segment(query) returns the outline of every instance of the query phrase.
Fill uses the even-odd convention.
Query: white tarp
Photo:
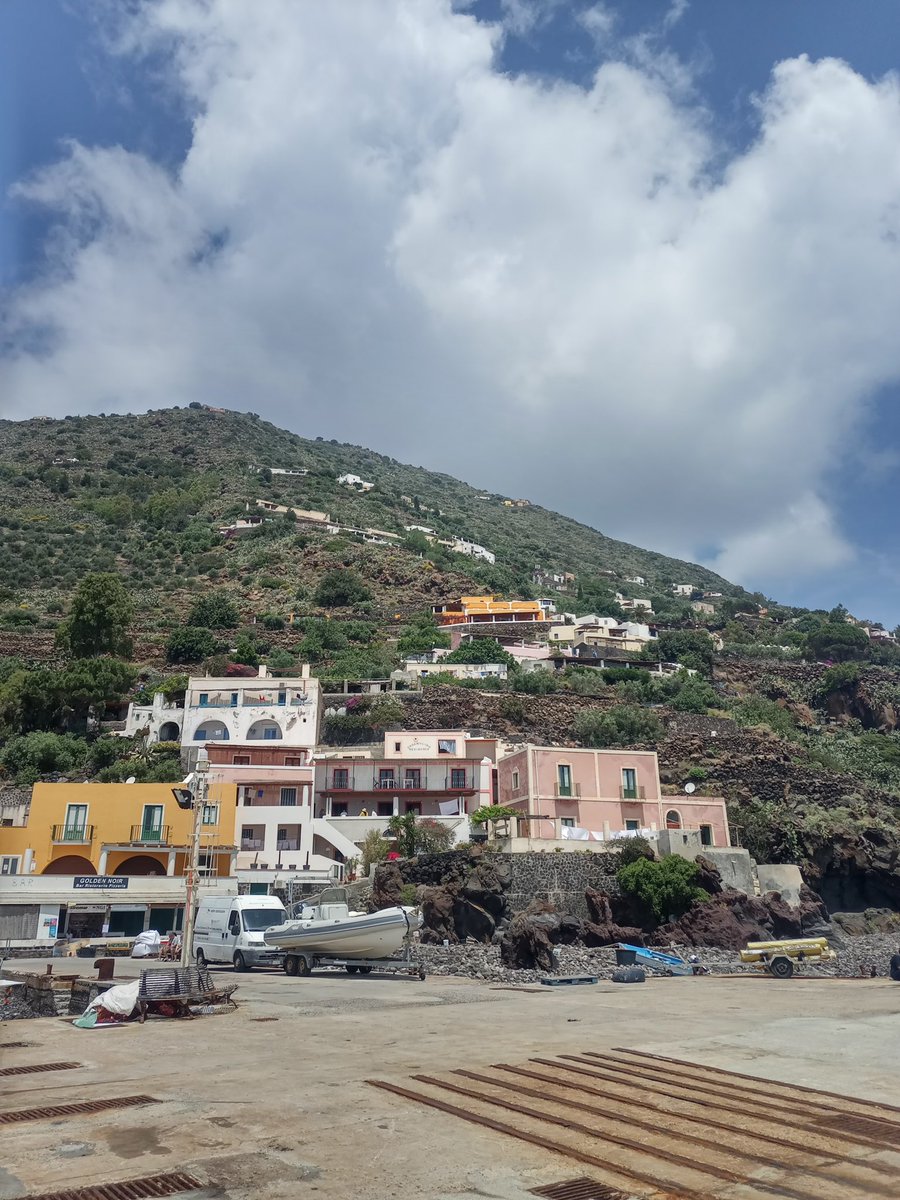
[[[147,930],[137,935],[131,950],[131,957],[136,958],[158,956],[160,949],[160,933],[155,930]]]
[[[605,836],[601,833],[574,826],[561,826],[561,838],[564,840],[572,840],[585,841],[590,840],[603,841]]]
[[[455,816],[460,815],[459,800],[451,800],[449,801],[439,801],[438,805],[441,816]]]
[[[96,997],[90,1002],[85,1011],[85,1015],[94,1009],[102,1008],[118,1016],[127,1017],[132,1013],[138,1001],[140,982],[139,978],[124,984],[116,985]]]

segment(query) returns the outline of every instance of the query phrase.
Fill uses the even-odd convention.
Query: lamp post
[[[191,785],[193,811],[194,817],[190,860],[186,876],[186,892],[185,915],[181,960],[181,967],[187,967],[191,961],[191,949],[197,904],[202,819],[207,797],[209,764],[208,753],[204,747],[198,751],[194,778]]]

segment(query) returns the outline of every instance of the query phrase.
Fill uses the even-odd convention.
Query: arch
[[[49,862],[41,873],[47,875],[95,876],[97,872],[95,867],[87,858],[78,855],[64,855]]]
[[[670,809],[666,812],[665,819],[666,829],[682,829],[682,819],[678,810]]]
[[[210,719],[203,722],[196,729],[193,736],[193,741],[225,741],[229,740],[229,732],[223,721]]]
[[[175,742],[180,740],[181,732],[179,725],[173,721],[167,721],[160,726],[158,738],[162,742]]]
[[[156,858],[149,855],[133,855],[120,863],[115,870],[116,875],[147,876],[157,875],[166,876],[166,867]]]
[[[252,723],[247,732],[247,740],[282,740],[283,736],[281,728],[276,721],[269,719],[261,719]]]

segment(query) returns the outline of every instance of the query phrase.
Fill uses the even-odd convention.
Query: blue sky
[[[0,284],[7,320],[3,413],[131,410],[204,398],[255,411],[304,434],[340,437],[559,508],[613,535],[715,564],[750,588],[814,607],[842,601],[861,616],[899,622],[897,504],[900,430],[893,328],[897,263],[882,227],[900,205],[894,170],[899,104],[885,77],[900,67],[900,6],[892,0],[691,0],[630,0],[604,4],[482,0],[455,10],[437,0],[423,4],[412,40],[400,4],[374,0],[361,22],[298,0],[273,0],[257,23],[219,0],[109,6],[71,0],[5,0],[0,7]],[[664,204],[635,180],[658,163]],[[436,439],[429,406],[455,417]],[[242,345],[241,361],[216,363],[221,345]],[[198,276],[198,245],[221,247]],[[683,252],[683,265],[668,278],[667,246]],[[835,142],[834,166],[822,161],[820,134]],[[339,63],[339,88],[319,69],[324,60]],[[41,172],[26,196],[9,191]]]

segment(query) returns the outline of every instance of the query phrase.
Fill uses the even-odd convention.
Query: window
[[[377,816],[382,817],[391,817],[393,814],[393,803],[390,801],[379,801],[377,804]]]
[[[85,837],[88,809],[87,805],[77,804],[68,804],[63,833],[64,840],[79,840]]]
[[[18,872],[19,856],[5,856],[0,859],[0,876],[16,875]]]
[[[284,766],[301,766],[305,764],[305,757],[304,753],[299,755],[285,755]]]
[[[345,802],[337,802],[332,805],[332,815],[339,817],[346,817],[348,812],[348,804]]]
[[[409,814],[411,813],[421,817],[421,803],[417,801],[405,802],[405,813]]]
[[[454,789],[467,787],[465,768],[453,768],[451,771],[451,787]]]
[[[240,914],[236,911],[232,911],[229,917],[228,930],[233,937],[239,935],[241,931],[240,920]]]
[[[199,706],[208,706],[208,693],[201,693],[199,696]]]
[[[282,842],[286,841],[288,836],[286,827],[278,827],[277,832],[277,842]]]
[[[571,797],[572,793],[571,766],[565,764],[560,764],[557,769],[558,771],[558,794],[563,797]]]
[[[256,791],[256,798],[260,799],[264,798],[264,789],[258,788]]]
[[[638,799],[638,794],[636,772],[635,768],[622,768],[622,799]]]
[[[625,824],[626,831],[639,831],[640,827],[639,821],[635,819],[626,819]]]
[[[667,811],[665,816],[666,826],[667,829],[680,829],[682,825],[680,813],[676,810],[672,809]]]
[[[394,773],[393,768],[379,768],[378,788],[389,788],[394,786]]]
[[[561,826],[571,828],[575,827],[575,819],[570,817],[566,818],[561,818]]]
[[[143,816],[140,832],[140,840],[145,841],[160,841],[162,837],[163,805],[144,805]]]
[[[519,782],[520,778],[518,769],[512,772],[512,788],[514,791],[519,789],[520,784]]]
[[[198,866],[201,872],[210,875],[215,873],[215,856],[213,852],[209,851],[200,851]]]
[[[297,787],[281,787],[280,792],[280,806],[296,806],[297,802]]]
[[[394,751],[397,753],[401,752],[401,743],[399,742],[395,742],[394,745]]]
[[[705,846],[713,846],[714,844],[713,829],[711,825],[705,824],[700,826],[701,844]]]
[[[237,692],[232,692],[230,695],[230,706],[235,708],[238,704],[239,696]]]
[[[233,754],[233,765],[250,765],[250,756],[246,754]]]
[[[219,804],[205,804],[203,808],[202,819],[202,824],[207,825],[218,825],[219,821]]]
[[[0,822],[0,827],[12,827],[13,822],[12,818],[3,818]]]
[[[286,704],[286,691],[279,691],[277,701],[278,705],[282,706]]]
[[[339,790],[346,790],[349,785],[349,770],[345,768],[333,769],[332,788]]]
[[[277,740],[279,733],[277,727],[270,727],[272,726],[264,728],[263,733],[263,740]]]
[[[404,786],[409,789],[417,789],[421,788],[421,770],[417,768],[407,768],[405,771],[405,777]]]
[[[438,744],[438,753],[455,755],[457,743],[455,739],[439,739]]]

